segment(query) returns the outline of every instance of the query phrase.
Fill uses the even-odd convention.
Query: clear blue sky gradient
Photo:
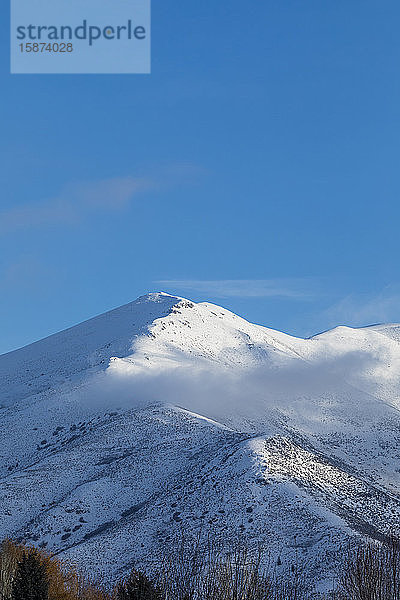
[[[337,324],[361,325],[379,321],[400,321],[399,231],[400,87],[400,3],[396,0],[225,1],[182,2],[153,0],[152,75],[23,76],[9,74],[8,7],[1,8],[1,106],[0,307],[1,321],[0,352],[5,352],[134,299],[145,292],[161,289],[197,300],[211,300],[253,321],[298,335],[308,335]],[[140,189],[120,203],[107,192],[126,180],[135,187]],[[100,192],[103,180],[108,180],[106,197]]]

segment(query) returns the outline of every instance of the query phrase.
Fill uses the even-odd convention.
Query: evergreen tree
[[[152,582],[142,573],[133,569],[127,579],[117,587],[117,600],[161,600],[161,595]]]
[[[33,550],[24,554],[16,569],[12,590],[12,600],[48,600],[48,592],[49,584],[45,566],[38,556]]]

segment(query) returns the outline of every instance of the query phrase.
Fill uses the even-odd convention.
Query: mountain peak
[[[331,578],[334,559],[343,543],[360,535],[383,536],[388,523],[400,528],[400,475],[398,470],[400,373],[400,338],[398,325],[355,329],[342,327],[306,340],[253,324],[217,305],[206,302],[198,303],[162,292],[151,293],[0,358],[1,431],[0,478],[1,529],[6,534],[40,544],[75,561],[90,555],[92,571],[101,567],[111,578],[121,566],[120,555],[135,565],[149,557],[184,525],[186,534],[193,537],[209,523],[225,539],[234,540],[239,530],[255,542],[263,540],[268,522],[270,552],[292,565],[300,546],[308,551],[307,559],[321,578]]]
[[[131,350],[134,340],[147,332],[152,323],[157,319],[167,315],[180,298],[160,292],[154,292],[142,296],[131,302],[106,312],[60,332],[42,339],[22,348],[0,356],[0,377],[3,381],[2,390],[2,400],[7,402],[33,395],[55,387],[88,369],[107,369],[109,356],[126,356]]]

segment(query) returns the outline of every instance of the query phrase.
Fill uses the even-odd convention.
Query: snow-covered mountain
[[[322,585],[332,579],[342,545],[359,535],[379,539],[400,529],[400,325],[382,325],[356,329],[341,327],[305,340],[252,324],[218,306],[155,293],[11,353],[0,356],[0,407],[1,429],[0,460],[0,533],[39,544],[113,578],[135,563],[151,565],[160,550],[182,530],[189,536],[211,529],[228,544],[242,532],[249,544],[265,541],[279,570],[303,560]]]

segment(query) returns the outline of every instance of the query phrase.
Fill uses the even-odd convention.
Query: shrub
[[[119,584],[116,589],[116,596],[117,600],[161,600],[161,593],[148,578],[146,575],[139,571],[133,569],[127,579]]]

